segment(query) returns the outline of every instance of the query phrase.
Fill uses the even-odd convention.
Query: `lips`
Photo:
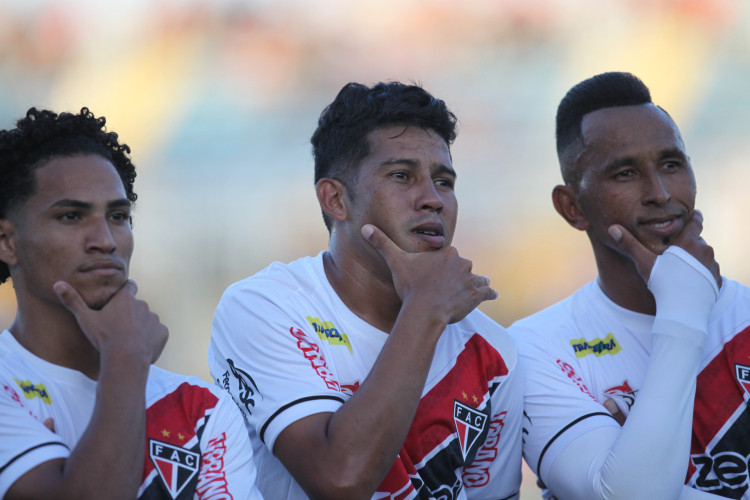
[[[681,223],[683,214],[670,214],[668,215],[664,215],[642,219],[639,221],[639,225],[643,226],[660,234],[668,234],[681,229]]]
[[[437,249],[442,248],[445,244],[444,227],[442,223],[438,222],[429,222],[418,225],[411,232],[416,235],[422,241],[427,244],[428,248],[433,249]]]
[[[124,267],[122,264],[115,261],[109,260],[99,260],[101,261],[96,261],[85,264],[79,268],[79,272],[94,272],[98,274],[112,274],[123,271]]]

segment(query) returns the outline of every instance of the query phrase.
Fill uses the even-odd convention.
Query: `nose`
[[[89,220],[90,225],[86,243],[87,251],[97,251],[105,253],[112,253],[118,247],[113,233],[107,219],[103,217],[95,217]]]
[[[442,197],[435,185],[432,178],[425,178],[419,182],[418,186],[417,209],[420,210],[434,211],[438,213],[442,211],[444,204]]]
[[[666,203],[671,199],[671,195],[668,184],[663,175],[657,172],[652,172],[651,174],[646,176],[645,182],[647,183],[646,189],[644,195],[644,204],[662,205]]]

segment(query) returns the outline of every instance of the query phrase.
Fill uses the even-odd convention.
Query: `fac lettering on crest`
[[[488,416],[484,413],[476,409],[464,404],[454,399],[453,418],[458,435],[462,453],[464,460],[468,463],[472,462],[481,438],[485,433],[487,426]]]
[[[200,469],[200,454],[175,445],[170,444],[153,439],[149,439],[149,455],[157,471],[168,491],[173,499],[177,498],[180,493],[197,473]]]
[[[743,365],[739,364],[735,364],[736,377],[738,381],[742,386],[749,397],[750,397],[750,366]]]

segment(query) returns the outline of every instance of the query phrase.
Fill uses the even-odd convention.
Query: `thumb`
[[[381,254],[388,264],[390,266],[398,257],[403,255],[405,252],[392,241],[382,230],[375,226],[370,224],[365,224],[361,230],[363,237]]]
[[[627,255],[633,260],[639,273],[644,280],[648,282],[653,266],[656,260],[657,256],[640,243],[629,231],[619,224],[614,224],[607,230],[617,246]]]
[[[89,309],[85,302],[77,291],[69,284],[63,281],[59,281],[53,284],[53,289],[62,305],[64,305],[78,320]]]

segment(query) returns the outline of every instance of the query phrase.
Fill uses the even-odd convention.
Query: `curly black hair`
[[[315,164],[315,184],[322,178],[335,178],[343,183],[351,196],[357,178],[359,163],[370,153],[367,135],[373,130],[394,125],[407,127],[412,126],[434,131],[450,146],[456,137],[456,116],[448,110],[445,102],[431,95],[420,86],[403,84],[399,82],[381,82],[370,87],[352,81],[342,88],[332,103],[327,106],[320,115],[318,126],[311,139]],[[329,232],[331,228],[331,219],[324,212],[323,217]]]
[[[122,180],[128,198],[132,203],[138,198],[132,187],[136,176],[134,165],[129,157],[130,149],[126,144],[118,143],[118,135],[113,132],[107,132],[105,126],[107,120],[103,117],[96,117],[86,106],[77,114],[63,112],[59,114],[48,110],[42,110],[32,107],[27,111],[26,116],[16,122],[16,128],[0,131],[0,219],[6,219],[13,210],[17,209],[34,194],[36,189],[34,171],[52,158],[73,156],[81,154],[94,154],[104,157],[112,163]],[[0,261],[0,283],[4,283],[9,276],[9,267]]]

